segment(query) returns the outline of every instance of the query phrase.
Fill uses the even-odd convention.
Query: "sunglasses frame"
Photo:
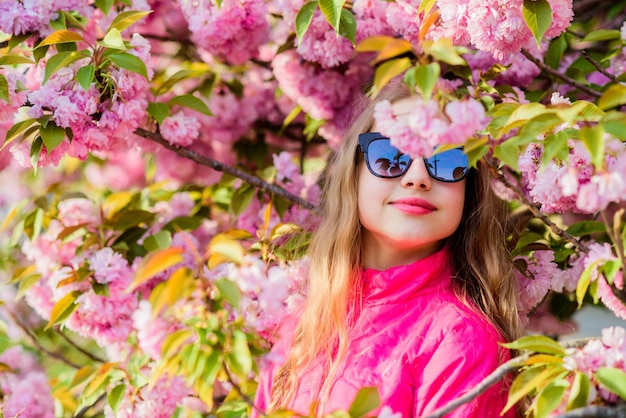
[[[409,157],[409,162],[405,170],[398,175],[383,176],[375,172],[370,165],[368,157],[368,152],[369,146],[373,141],[384,139],[389,140],[389,138],[378,132],[368,132],[366,133],[360,133],[358,139],[360,152],[362,152],[368,169],[371,174],[377,177],[387,179],[397,178],[403,176],[408,170],[413,162],[413,158]],[[428,158],[423,158],[424,163],[429,176],[435,180],[447,183],[455,183],[464,179],[467,175],[470,169],[469,164],[461,177],[452,180],[442,179],[435,177],[428,165]],[[455,149],[463,150],[462,146]]]

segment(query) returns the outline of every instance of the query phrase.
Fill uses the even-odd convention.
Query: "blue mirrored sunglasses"
[[[391,145],[390,139],[377,132],[359,133],[359,146],[364,155],[366,164],[369,170],[374,176],[382,178],[396,178],[404,175],[410,166],[412,161],[411,157]],[[469,170],[469,160],[461,147],[438,153],[429,158],[423,158],[428,174],[436,180],[444,182],[457,182],[465,178]]]

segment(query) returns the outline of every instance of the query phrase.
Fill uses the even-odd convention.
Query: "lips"
[[[435,206],[426,200],[418,198],[402,198],[392,201],[391,203],[394,207],[402,212],[413,215],[421,215],[430,213],[438,209]]]

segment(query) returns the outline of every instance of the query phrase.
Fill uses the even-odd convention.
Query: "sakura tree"
[[[530,416],[604,416],[624,410],[626,395],[626,330],[613,327],[589,342],[569,343],[557,337],[566,333],[572,313],[583,304],[600,304],[626,320],[624,201],[626,197],[626,77],[626,3],[561,0],[352,0],[269,0],[0,0],[0,214],[0,270],[2,277],[0,316],[0,398],[5,417],[103,416],[154,417],[246,416],[251,411],[259,363],[279,361],[268,354],[277,324],[305,299],[308,237],[316,225],[319,184],[329,154],[339,145],[357,99],[366,100],[390,82],[403,82],[421,96],[421,104],[405,125],[398,122],[385,101],[376,106],[376,122],[395,145],[414,156],[432,152],[435,147],[462,144],[472,163],[486,162],[497,180],[492,186],[511,206],[510,250],[519,268],[520,311],[531,335],[508,345],[522,353],[491,376],[490,381],[516,375],[507,406],[519,405]],[[378,407],[376,391],[363,389],[348,416],[364,416]],[[378,416],[393,416],[383,408]]]

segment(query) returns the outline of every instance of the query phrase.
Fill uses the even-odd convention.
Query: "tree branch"
[[[90,359],[96,362],[103,363],[107,362],[106,361],[106,360],[100,358],[86,350],[80,346],[68,337],[64,332],[60,331],[59,330],[59,335],[69,344],[77,350],[86,356]]]
[[[605,68],[602,67],[596,60],[592,58],[586,50],[582,50],[582,53],[586,60],[592,64],[599,72],[608,78],[612,81],[616,83],[620,83],[620,82],[615,75],[608,73]]]
[[[60,354],[47,349],[40,344],[37,336],[33,334],[33,332],[11,311],[13,310],[7,308],[6,310],[11,317],[15,324],[19,326],[29,338],[32,344],[36,346],[39,350],[47,355],[60,361],[71,367],[80,370],[81,366],[73,362]]]
[[[523,366],[532,353],[528,353],[509,360],[498,367],[490,374],[471,390],[462,396],[453,400],[443,407],[439,408],[424,418],[440,418],[462,405],[467,403],[473,400],[486,391],[492,386],[504,378],[508,374],[517,370],[522,366]]]
[[[545,64],[540,60],[535,57],[526,50],[522,48],[521,52],[525,57],[536,65],[542,70],[547,73],[584,92],[593,97],[597,98],[601,97],[602,93],[595,90],[553,69]]]
[[[266,415],[264,411],[259,408],[255,405],[253,400],[248,395],[243,392],[237,383],[232,376],[232,375],[228,369],[225,364],[222,364],[222,368],[227,376],[228,381],[233,387],[244,401],[253,408],[257,410],[258,413],[262,416]]]
[[[626,405],[611,406],[613,407],[601,406],[588,406],[570,411],[564,413],[556,416],[555,418],[626,418]]]
[[[160,135],[144,129],[138,128],[134,133],[139,136],[161,145],[167,149],[172,151],[182,157],[193,161],[197,163],[228,174],[241,179],[263,191],[283,198],[292,202],[306,209],[316,211],[320,210],[315,205],[289,192],[283,188],[275,184],[271,184],[259,178],[244,171],[204,156],[196,152],[183,147],[174,146],[169,143]]]

